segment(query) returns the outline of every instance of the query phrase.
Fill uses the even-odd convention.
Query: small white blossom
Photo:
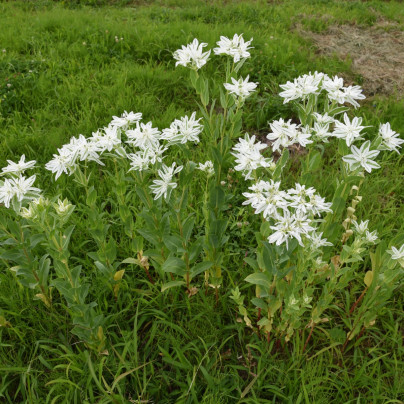
[[[261,150],[266,148],[267,146],[260,142],[255,142],[255,136],[250,137],[247,132],[244,138],[239,138],[239,142],[235,145],[231,154],[236,157],[236,166],[233,168],[237,171],[241,171],[246,179],[251,179],[252,172],[260,167],[269,167],[272,161],[271,159],[264,158],[260,152]]]
[[[327,114],[328,113],[325,113],[322,115],[318,113],[314,112],[313,115],[314,118],[318,124],[322,124],[324,125],[331,124],[335,122],[335,119]]]
[[[174,59],[177,60],[176,65],[181,65],[185,67],[189,65],[192,69],[197,70],[206,64],[209,58],[211,51],[203,52],[203,48],[208,45],[205,43],[201,43],[195,38],[192,43],[191,43],[186,46],[182,46],[182,48],[175,51],[173,55]]]
[[[335,126],[333,134],[335,137],[345,139],[347,146],[351,146],[356,140],[363,139],[360,132],[367,126],[361,126],[362,118],[354,117],[351,122],[345,112],[344,115],[344,123],[337,120],[335,122]]]
[[[332,134],[329,130],[329,124],[319,123],[315,122],[317,123],[314,123],[313,133],[313,137],[320,141],[328,142],[328,138],[332,136]]]
[[[249,80],[249,76],[247,76],[244,80],[241,78],[238,80],[232,77],[231,79],[233,84],[228,83],[224,83],[224,87],[228,90],[230,94],[233,94],[238,97],[238,98],[241,102],[251,95],[251,93],[255,91],[256,88],[258,83],[251,82],[247,81]]]
[[[7,160],[8,166],[2,168],[2,175],[7,174],[11,174],[19,176],[21,174],[25,172],[25,170],[35,167],[36,161],[34,160],[25,162],[25,155],[22,155],[18,163],[16,163],[10,160]]]
[[[66,197],[63,201],[60,199],[58,199],[57,204],[54,204],[54,205],[56,212],[59,216],[63,216],[67,214],[71,209],[73,205],[69,202],[67,198]]]
[[[345,87],[343,91],[344,91],[345,102],[349,103],[355,107],[356,108],[360,106],[360,104],[355,100],[362,100],[366,98],[364,94],[362,94],[362,90],[363,91],[361,87],[356,85],[357,86],[351,86]]]
[[[314,232],[309,235],[310,241],[310,248],[313,250],[318,250],[322,247],[326,246],[330,246],[334,245],[332,243],[327,241],[328,240],[324,238],[324,240],[322,237],[323,233],[318,233]]]
[[[149,148],[154,148],[159,146],[159,140],[161,137],[161,132],[157,128],[152,128],[152,122],[148,122],[147,124],[137,123],[136,128],[126,131],[126,136],[130,139],[126,142],[136,147],[144,149]]]
[[[278,120],[276,120],[269,124],[272,132],[267,135],[267,139],[274,141],[272,145],[273,152],[280,151],[280,147],[284,148],[290,146],[294,141],[297,137],[300,125],[292,124],[290,120],[286,122],[281,118]]]
[[[209,175],[207,176],[214,174],[214,166],[212,162],[212,161],[209,160],[204,163],[205,164],[199,163],[200,164],[196,167],[199,171],[200,170],[207,173]]]
[[[243,58],[249,58],[251,54],[247,51],[253,47],[248,46],[252,43],[253,38],[250,39],[250,41],[244,41],[242,34],[240,35],[234,34],[232,40],[224,36],[220,36],[220,41],[217,42],[218,47],[213,49],[214,53],[217,55],[225,54],[233,57],[235,63],[239,62]]]
[[[93,133],[93,137],[91,139],[98,147],[100,152],[108,151],[111,152],[115,148],[121,145],[120,127],[114,126],[110,124],[110,126],[104,128],[103,134],[98,133],[100,132]]]
[[[29,177],[25,177],[21,176],[17,178],[6,179],[0,182],[0,203],[4,203],[5,207],[9,209],[11,201],[15,198],[18,202],[22,202],[25,199],[32,199],[39,196],[41,190],[33,186],[36,179],[36,175]]]
[[[397,247],[392,246],[391,250],[387,250],[387,254],[388,252],[390,254],[392,259],[398,261],[400,265],[404,268],[404,244],[399,248],[395,248]]]
[[[404,139],[399,138],[400,135],[391,129],[390,123],[384,123],[386,124],[381,124],[379,130],[379,136],[380,136],[382,140],[382,144],[383,148],[385,148],[391,151],[395,151],[398,153],[400,153],[398,149],[401,148],[401,144],[404,143]]]
[[[321,89],[319,87],[321,82],[325,76],[323,73],[315,72],[313,74],[309,73],[294,79],[293,83],[289,81],[285,84],[279,86],[284,90],[278,94],[285,99],[283,103],[287,103],[292,100],[298,99],[300,98],[304,100],[308,98],[308,96],[312,94],[317,95]]]
[[[349,166],[351,171],[358,169],[359,167],[363,167],[366,171],[370,173],[372,169],[377,169],[381,166],[373,160],[380,152],[379,150],[370,150],[370,141],[367,141],[362,144],[360,149],[353,145],[351,148],[352,154],[347,155],[342,158]]]
[[[169,127],[171,128],[163,129],[161,139],[167,140],[171,143],[179,143],[184,144],[190,141],[191,142],[198,143],[200,142],[199,135],[203,130],[204,127],[199,122],[202,118],[196,119],[196,112],[193,112],[191,117],[185,116],[180,119],[176,119]]]
[[[159,199],[162,195],[166,200],[169,193],[173,189],[177,188],[177,183],[173,182],[173,177],[176,173],[180,172],[183,168],[183,166],[178,166],[176,169],[176,163],[174,163],[169,167],[163,164],[161,170],[158,170],[158,174],[161,179],[153,180],[153,184],[149,187],[155,195],[154,200]]]
[[[128,113],[129,112],[125,111],[124,112],[120,117],[116,116],[113,116],[113,119],[110,124],[111,126],[115,126],[123,129],[124,130],[128,129],[131,124],[138,122],[142,119],[142,113],[135,113],[132,111]]]

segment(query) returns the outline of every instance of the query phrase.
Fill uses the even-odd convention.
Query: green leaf
[[[321,153],[319,152],[315,152],[311,157],[308,164],[308,170],[310,171],[314,171],[319,169],[321,165]]]
[[[256,271],[260,270],[259,269],[258,263],[257,260],[254,259],[249,257],[245,257],[244,259],[244,263],[245,262],[249,265]]]
[[[246,277],[245,280],[246,281],[253,284],[262,286],[268,290],[270,289],[271,285],[270,278],[265,273],[261,272],[256,272]]]
[[[139,260],[129,257],[131,258],[127,258],[122,261],[121,264],[132,264],[139,265]]]
[[[287,163],[289,158],[289,152],[287,148],[285,148],[284,150],[283,148],[282,154],[279,160],[277,161],[275,171],[274,169],[273,178],[274,180],[280,178],[281,174],[283,169]]]
[[[170,236],[166,236],[163,240],[165,245],[170,252],[177,252],[179,251],[184,252],[182,241],[181,237],[178,235],[171,235]]]
[[[209,204],[211,208],[211,209],[215,209],[220,210],[223,205],[225,201],[225,194],[221,186],[213,186],[210,192]]]
[[[184,285],[187,284],[183,281],[173,281],[166,283],[162,285],[161,290],[161,292],[163,292],[171,288]]]
[[[162,270],[165,272],[174,273],[181,276],[186,274],[186,265],[184,261],[183,260],[176,257],[171,256],[164,262],[162,266]]]
[[[214,262],[209,261],[205,261],[195,265],[195,266],[191,268],[190,274],[192,278],[205,271],[212,267],[213,263]]]
[[[204,106],[208,105],[209,101],[209,80],[207,79],[205,79],[203,83],[201,94],[201,99],[202,103]]]
[[[193,228],[195,224],[195,219],[192,214],[183,222],[182,227],[183,225],[183,237],[186,243],[187,243],[191,236]]]

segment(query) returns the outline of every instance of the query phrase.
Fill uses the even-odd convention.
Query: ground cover
[[[251,79],[260,83],[253,101],[246,106],[243,129],[260,137],[269,133],[268,122],[280,117],[297,119],[296,111],[278,96],[279,84],[314,70],[343,76],[348,83],[363,84],[367,97],[361,110],[367,126],[389,121],[397,132],[404,133],[404,122],[400,56],[404,18],[403,6],[400,2],[312,1],[237,2],[162,1],[158,2],[61,2],[37,1],[0,4],[0,160],[2,168],[8,159],[16,160],[22,153],[44,165],[56,150],[72,136],[81,133],[87,136],[125,110],[142,111],[146,122],[150,120],[160,128],[168,127],[171,121],[195,110],[196,99],[185,70],[175,69],[172,52],[195,37],[213,46],[219,36],[243,32],[246,38],[254,37],[252,57],[243,67]],[[378,319],[378,326],[361,336],[342,355],[340,337],[317,330],[305,353],[292,344],[269,343],[244,327],[228,294],[222,294],[217,305],[212,294],[192,296],[192,305],[179,289],[163,295],[148,284],[147,276],[134,267],[130,275],[134,279],[122,286],[119,300],[112,299],[103,286],[94,283],[92,293],[103,312],[108,313],[107,345],[100,354],[90,353],[85,345],[71,334],[71,321],[64,306],[49,312],[26,288],[18,285],[3,260],[0,275],[0,397],[9,402],[192,402],[400,402],[404,395],[404,386],[399,374],[403,364],[402,329],[402,289],[396,292]],[[394,236],[403,230],[403,163],[400,155],[386,155],[383,159],[383,169],[375,172],[362,188],[363,202],[358,208],[358,215],[372,211],[372,228],[377,230],[380,238]],[[237,284],[251,272],[242,259],[252,244],[253,232],[245,222],[254,222],[253,214],[246,209],[239,209],[230,215],[231,242],[228,252],[231,262],[224,274],[224,283]],[[329,183],[339,169],[330,155],[329,165],[313,183],[322,196],[331,196]],[[55,195],[71,183],[65,177],[56,182],[45,170],[40,181]],[[78,220],[74,254],[79,257],[83,249],[91,248],[84,226]],[[301,154],[295,151],[288,181],[294,183]],[[346,45],[357,35],[368,58]],[[371,64],[375,56],[369,49],[369,39],[382,45],[375,64]],[[108,201],[111,191],[105,182],[98,192]],[[71,188],[69,198],[79,198],[82,191],[78,186]],[[385,45],[396,39],[395,53]],[[234,181],[234,193],[243,191]],[[125,247],[118,252],[126,258]],[[207,66],[209,72],[215,75],[214,68]],[[381,28],[384,34],[374,39]],[[198,203],[194,195],[189,203]]]

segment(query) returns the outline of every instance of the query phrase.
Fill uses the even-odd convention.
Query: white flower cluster
[[[354,171],[362,167],[365,170],[370,173],[372,169],[377,169],[381,166],[373,160],[381,152],[378,150],[370,150],[370,141],[367,141],[362,144],[360,148],[353,145],[351,148],[352,154],[347,155],[342,158],[349,166],[350,170]]]
[[[392,246],[391,250],[386,251],[391,255],[391,257],[393,260],[397,260],[400,265],[400,266],[404,268],[404,244],[399,248],[395,248],[397,247]]]
[[[174,120],[170,126],[170,128],[164,129],[161,138],[162,139],[166,140],[171,144],[179,143],[184,144],[188,142],[200,143],[199,135],[203,130],[203,126],[199,122],[201,118],[196,119],[196,112],[193,112],[191,117],[186,116],[179,119]]]
[[[381,147],[382,150],[386,150],[395,151],[398,153],[400,153],[398,149],[401,148],[401,144],[404,143],[403,139],[399,138],[400,135],[391,129],[390,123],[386,123],[384,124],[380,124],[379,131],[379,138],[380,136],[382,142]]]
[[[21,203],[25,200],[31,200],[38,197],[41,191],[41,190],[33,186],[36,179],[36,175],[26,177],[23,175],[27,169],[31,169],[35,167],[36,161],[25,161],[25,155],[22,155],[18,163],[8,160],[8,166],[2,168],[1,176],[6,176],[5,180],[0,180],[0,203],[4,204],[6,208],[10,208],[10,204],[15,201],[16,202]]]
[[[154,200],[159,199],[162,195],[166,200],[169,193],[173,189],[177,187],[177,183],[173,182],[173,176],[178,173],[184,168],[181,166],[175,167],[177,163],[173,163],[172,166],[167,166],[163,164],[161,169],[157,171],[160,179],[154,180],[150,188],[155,195]]]
[[[352,86],[344,87],[343,78],[336,76],[332,79],[326,74],[316,71],[316,72],[303,75],[293,80],[293,82],[289,81],[285,84],[279,86],[284,90],[279,95],[284,99],[284,103],[299,99],[305,100],[311,95],[319,95],[324,89],[327,94],[328,100],[337,102],[339,104],[349,103],[355,107],[359,107],[357,100],[365,99],[360,86]]]
[[[101,155],[105,152],[115,152],[118,156],[128,158],[130,165],[129,171],[141,171],[149,169],[157,163],[162,163],[167,146],[174,144],[192,142],[198,143],[200,134],[203,130],[203,125],[199,124],[200,118],[196,120],[196,112],[192,113],[191,117],[186,116],[175,120],[168,128],[161,131],[153,126],[152,122],[141,123],[142,113],[125,112],[120,117],[114,116],[108,127],[93,133],[91,137],[86,138],[82,135],[71,138],[69,143],[62,146],[45,167],[54,173],[57,180],[63,172],[69,175],[74,173],[80,162],[87,161],[94,161],[103,166]],[[172,182],[173,175],[181,170],[182,166],[178,167],[174,170],[173,166],[169,167],[163,164],[162,168],[158,172],[160,179],[153,182],[153,191],[156,195],[155,199],[164,195],[166,199],[169,191],[175,188],[176,184]],[[14,168],[10,167],[3,170],[18,170],[20,166]],[[129,145],[133,150],[127,151],[124,145]],[[168,141],[165,146],[162,141]],[[124,135],[127,140],[122,140]]]
[[[293,144],[299,144],[304,147],[308,144],[312,143],[314,141],[310,140],[311,134],[307,127],[302,128],[300,124],[291,123],[291,120],[285,121],[281,118],[278,120],[273,121],[270,125],[272,132],[267,135],[267,139],[274,141],[272,145],[273,152],[280,151],[280,147],[284,148],[289,146]]]
[[[266,158],[262,156],[260,151],[268,147],[266,145],[260,142],[255,142],[255,136],[250,137],[247,133],[244,138],[239,138],[239,142],[234,146],[232,155],[236,156],[236,165],[234,170],[241,171],[245,179],[252,179],[251,175],[253,170],[254,171],[260,167],[270,167],[273,161],[272,159]]]
[[[315,216],[319,216],[324,212],[331,212],[331,203],[324,202],[326,200],[317,194],[315,189],[311,187],[307,189],[304,185],[296,184],[295,187],[285,191],[280,190],[281,182],[267,181],[262,180],[248,188],[253,192],[247,192],[242,194],[248,199],[242,205],[251,205],[255,210],[256,215],[262,213],[265,220],[273,220],[275,223],[269,227],[275,231],[269,236],[268,241],[277,245],[285,243],[287,248],[290,239],[294,238],[298,241],[300,245],[304,246],[302,237],[308,238],[317,249],[323,246],[331,245],[326,239],[322,239],[322,233],[316,233],[313,225]]]
[[[173,54],[174,59],[177,61],[176,66],[180,65],[186,67],[190,67],[191,69],[198,70],[206,64],[210,57],[211,50],[204,52],[203,49],[209,44],[205,43],[199,43],[198,39],[195,38],[192,42],[186,45],[187,46],[182,45],[181,49],[177,49]],[[250,41],[245,41],[242,35],[234,34],[232,40],[222,35],[217,43],[218,47],[213,49],[215,55],[227,55],[233,58],[234,63],[238,63],[241,59],[245,59],[250,57],[248,50],[253,48],[249,46],[253,40],[251,37]]]
[[[201,43],[195,38],[192,43],[191,43],[186,46],[183,45],[181,49],[176,50],[173,55],[174,59],[177,60],[176,66],[181,65],[185,67],[190,67],[195,70],[199,69],[206,64],[209,58],[211,51],[203,52],[203,48],[208,45],[205,43]]]
[[[224,54],[233,57],[234,63],[238,63],[242,58],[249,58],[251,54],[247,51],[253,47],[248,46],[252,43],[253,37],[248,41],[244,41],[243,34],[239,35],[235,33],[233,37],[234,38],[230,39],[224,36],[220,36],[220,40],[217,43],[218,47],[213,49],[214,53],[217,55],[222,55]]]
[[[400,135],[391,129],[390,123],[380,124],[378,136],[372,150],[370,141],[365,141],[359,148],[353,144],[359,140],[364,140],[362,131],[369,126],[362,125],[362,117],[353,117],[351,120],[345,112],[341,121],[326,113],[322,115],[314,111],[312,115],[313,127],[303,126],[279,119],[269,124],[272,131],[266,137],[273,142],[272,147],[273,151],[278,151],[293,144],[299,144],[304,147],[314,141],[328,142],[330,137],[343,139],[351,149],[351,153],[343,157],[343,161],[347,163],[351,171],[362,170],[370,172],[381,167],[374,160],[382,150],[398,151],[404,141]],[[323,73],[314,72],[299,77],[293,81],[280,86],[284,91],[280,93],[285,103],[297,99],[305,100],[311,94],[317,96],[323,89],[327,92],[329,100],[334,101],[340,104],[349,103],[356,107],[360,105],[355,101],[365,98],[359,86],[344,87],[342,78],[336,76],[332,79]]]
[[[258,83],[249,82],[249,76],[247,76],[246,79],[241,78],[237,81],[235,78],[231,78],[232,84],[228,83],[224,83],[224,87],[228,90],[231,95],[232,93],[234,97],[238,99],[239,102],[244,101],[248,97],[254,92],[256,88]]]
[[[212,162],[212,161],[209,160],[204,163],[199,163],[199,164],[196,168],[201,171],[207,173],[208,176],[210,176],[214,174],[214,166]]]
[[[370,232],[368,228],[369,220],[358,222],[352,219],[352,223],[354,227],[354,231],[359,237],[362,242],[368,244],[374,244],[378,241],[377,230]]]

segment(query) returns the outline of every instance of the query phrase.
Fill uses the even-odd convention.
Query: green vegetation
[[[304,354],[302,350],[308,331],[287,344],[265,339],[241,323],[229,289],[237,285],[245,293],[253,288],[243,281],[252,271],[243,261],[246,252],[255,249],[254,229],[236,224],[255,221],[252,210],[241,206],[244,185],[235,184],[232,192],[238,196],[230,202],[237,207],[228,214],[230,241],[226,253],[228,257],[218,304],[212,292],[205,296],[202,290],[189,299],[179,287],[163,293],[149,282],[145,272],[138,266],[128,266],[117,299],[95,275],[93,261],[85,253],[96,250],[81,217],[75,216],[71,256],[89,272],[91,299],[108,320],[105,345],[100,353],[91,352],[81,339],[71,333],[72,321],[64,300],[54,291],[55,303],[50,310],[39,300],[33,300],[34,292],[18,284],[8,261],[0,260],[0,401],[35,403],[126,403],[133,402],[262,403],[266,402],[305,403],[399,403],[404,399],[403,362],[403,290],[398,290],[378,315],[376,325],[354,339],[342,354],[341,347],[345,337],[317,326]],[[257,92],[245,106],[243,130],[261,137],[269,132],[267,121],[298,116],[295,110],[278,96],[279,85],[309,71],[341,75],[348,81],[361,85],[364,79],[353,70],[350,58],[326,57],[319,54],[310,39],[300,36],[296,26],[315,32],[325,32],[331,25],[344,24],[370,28],[381,19],[394,22],[394,30],[403,31],[404,9],[402,2],[362,1],[289,0],[269,2],[163,1],[92,0],[54,2],[42,0],[0,3],[0,168],[23,154],[43,166],[70,137],[81,133],[87,136],[124,111],[142,111],[145,123],[150,120],[162,130],[175,119],[198,110],[187,70],[176,67],[171,53],[195,37],[213,47],[219,36],[243,32],[246,39],[254,37],[252,57],[243,65],[243,75],[249,73],[251,81],[260,83]],[[382,169],[374,172],[361,187],[362,202],[357,208],[358,217],[368,218],[381,239],[390,240],[404,231],[404,166],[401,155],[390,153],[381,158]],[[365,125],[378,126],[379,122],[390,122],[395,131],[404,134],[403,88],[391,94],[372,95],[362,102],[361,112]],[[64,175],[56,183],[48,170],[41,170],[40,187],[52,194],[70,198],[73,203],[83,197],[84,190]],[[331,201],[338,163],[327,149],[327,165],[311,182],[321,195]],[[98,196],[106,200],[105,210],[114,209],[112,181],[99,183]],[[133,256],[132,246],[127,239],[119,241],[117,252],[120,260]],[[292,185],[298,178],[299,154],[294,157],[286,181]],[[353,303],[362,291],[347,288],[343,301]],[[215,63],[205,68],[210,75],[218,75]],[[189,206],[197,204],[199,195],[189,195]],[[197,161],[204,161],[204,150],[195,150]],[[117,233],[119,214],[111,228]],[[349,306],[334,309],[349,311]]]

